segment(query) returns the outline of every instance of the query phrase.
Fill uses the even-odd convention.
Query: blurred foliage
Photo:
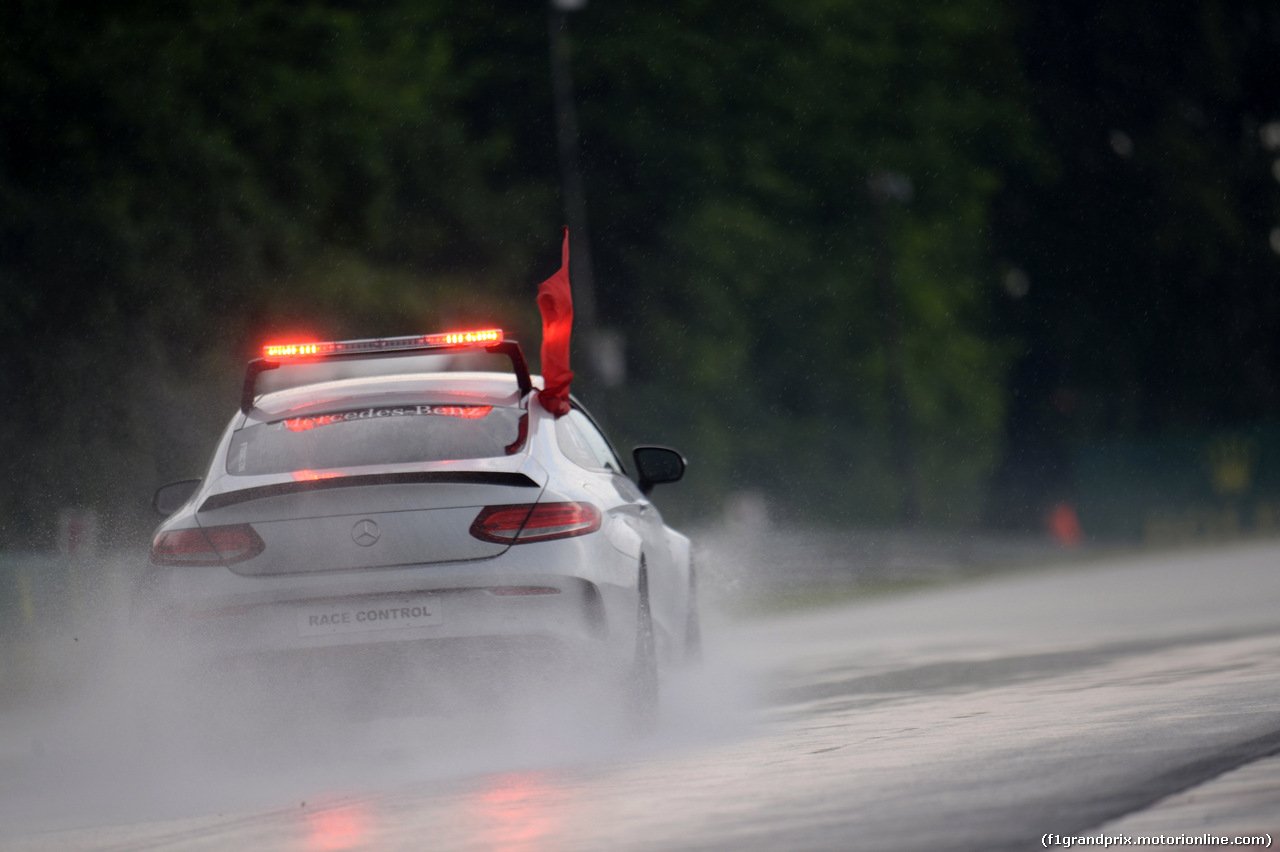
[[[998,3],[930,3],[925,11],[887,2],[754,4],[726,15],[723,3],[682,3],[662,14],[649,6],[602,4],[575,21],[582,44],[575,61],[583,96],[585,171],[611,203],[594,203],[603,313],[629,326],[635,384],[625,425],[649,411],[707,475],[691,478],[679,500],[717,507],[726,487],[764,490],[784,518],[891,523],[899,511],[899,490],[887,465],[886,364],[874,281],[879,240],[888,242],[901,299],[907,389],[915,415],[928,518],[945,524],[970,521],[999,438],[1004,345],[985,334],[983,229],[1000,162],[1031,146],[1030,129],[1022,117],[1016,62]],[[867,187],[870,176],[888,172],[911,177],[911,203],[876,203]]]
[[[997,310],[998,329],[1024,342],[1024,353],[1009,383],[1013,404],[1007,423],[1007,451],[998,471],[989,518],[1007,525],[1029,526],[1036,510],[1087,485],[1065,460],[1074,449],[1105,441],[1155,439],[1162,446],[1173,436],[1280,419],[1280,193],[1280,108],[1274,84],[1280,75],[1280,5],[1253,3],[1193,2],[1170,4],[1092,1],[1069,4],[1036,1],[1022,5],[1015,33],[1031,97],[1026,105],[1042,131],[1039,158],[1009,163],[993,219],[992,246],[1012,295]]]
[[[569,18],[600,321],[626,334],[628,385],[587,398],[626,439],[672,442],[692,459],[689,482],[662,495],[682,516],[715,516],[729,490],[760,489],[783,518],[886,524],[900,519],[902,486],[889,460],[891,349],[900,347],[925,520],[954,527],[976,522],[990,484],[1024,479],[1035,447],[1179,419],[1275,415],[1280,348],[1273,330],[1280,297],[1259,283],[1277,270],[1266,240],[1277,219],[1270,157],[1257,140],[1271,113],[1280,15],[1258,4],[1013,3],[1008,0],[796,0],[597,3]],[[187,0],[98,4],[12,0],[0,10],[0,391],[9,405],[0,433],[0,544],[44,544],[59,506],[95,506],[109,529],[136,536],[154,486],[198,471],[234,404],[243,361],[271,335],[380,336],[491,321],[517,330],[536,359],[535,284],[555,269],[561,218],[545,5],[522,2]],[[868,181],[889,174],[909,178],[910,196],[877,200]],[[889,340],[878,275],[892,280],[900,336]],[[1066,387],[1080,403],[1066,423],[1047,402]],[[1057,367],[1009,371],[1034,350]]]

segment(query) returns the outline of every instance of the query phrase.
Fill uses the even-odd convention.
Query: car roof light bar
[[[263,346],[263,356],[270,360],[287,360],[375,353],[445,347],[490,346],[502,342],[505,336],[500,328],[481,330],[410,336],[339,341],[282,344]]]
[[[250,361],[247,367],[240,407],[246,415],[253,408],[257,395],[256,387],[258,375],[289,363],[305,363],[337,358],[365,358],[383,356],[410,355],[426,350],[463,350],[481,348],[488,352],[506,356],[511,360],[521,397],[532,391],[532,383],[526,361],[517,341],[507,338],[501,329],[479,330],[399,337],[270,345],[264,347],[264,357]]]

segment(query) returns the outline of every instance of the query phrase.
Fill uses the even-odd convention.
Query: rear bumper
[[[601,535],[563,541],[516,546],[495,559],[313,574],[243,577],[221,568],[153,568],[144,584],[137,613],[174,653],[198,657],[223,657],[408,643],[423,645],[509,639],[543,640],[569,647],[583,647],[621,664],[634,654],[636,600],[635,564],[607,544]],[[574,570],[559,572],[547,568],[563,566]]]
[[[576,579],[546,577],[534,585],[497,581],[493,585],[340,596],[200,609],[176,605],[157,610],[155,624],[168,638],[199,654],[226,655],[435,640],[498,637],[541,636],[572,643],[602,643],[608,636],[602,598],[595,585]]]

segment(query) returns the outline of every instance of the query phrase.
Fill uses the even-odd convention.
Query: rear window
[[[484,405],[410,405],[350,408],[246,426],[234,434],[227,458],[227,472],[233,475],[256,475],[337,468],[499,457],[517,452],[523,444],[524,432],[521,409]]]

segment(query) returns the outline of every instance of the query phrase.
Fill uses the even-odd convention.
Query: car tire
[[[633,722],[639,730],[646,731],[651,728],[656,720],[659,696],[658,669],[655,639],[649,596],[647,570],[642,560],[637,583],[638,593],[637,630],[634,659],[631,668],[628,693],[630,714]]]

